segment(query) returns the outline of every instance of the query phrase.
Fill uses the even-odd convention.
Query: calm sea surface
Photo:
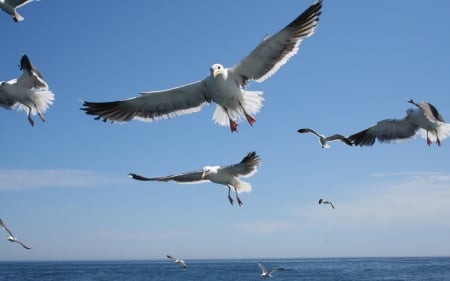
[[[182,281],[215,280],[261,280],[259,267],[256,260],[186,260],[188,268],[181,268],[169,260],[153,261],[117,261],[61,262],[0,262],[0,280],[17,281],[38,281],[77,280],[81,281],[96,280],[108,281],[129,280],[178,280]],[[362,280],[418,280],[435,281],[450,280],[450,257],[434,258],[370,258],[308,259],[281,259],[261,260],[268,268],[275,267],[283,267],[285,270],[274,272],[272,280]]]

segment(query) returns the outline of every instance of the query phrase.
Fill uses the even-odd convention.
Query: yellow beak
[[[219,73],[220,71],[217,69],[213,71],[213,78],[217,78],[216,77]]]
[[[201,176],[201,179],[204,180],[206,175],[205,171],[204,170]]]

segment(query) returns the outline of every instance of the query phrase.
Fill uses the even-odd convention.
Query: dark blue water
[[[89,281],[94,280],[103,281],[136,280],[167,280],[193,281],[204,280],[265,280],[259,276],[260,270],[255,260],[186,260],[188,268],[183,269],[167,259],[159,261],[113,261],[73,262],[0,262],[0,280],[17,281],[56,281],[60,280],[69,281]],[[434,258],[355,258],[333,259],[284,259],[262,260],[266,267],[283,267],[284,270],[273,273],[273,280],[313,280],[317,281],[344,280],[418,280],[437,281],[450,280],[450,257]]]

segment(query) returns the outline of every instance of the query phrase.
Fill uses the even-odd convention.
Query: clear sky
[[[312,127],[324,134],[353,134],[385,118],[403,118],[410,107],[407,98],[433,103],[445,118],[450,118],[450,32],[450,1],[383,0],[377,1],[324,1],[319,25],[314,35],[303,41],[299,53],[264,83],[250,83],[248,90],[263,90],[265,102],[253,128],[242,121],[237,134],[211,121],[215,105],[205,106],[200,112],[154,123],[133,122],[118,125],[97,121],[80,110],[82,101],[111,101],[136,96],[140,91],[161,90],[203,79],[209,74],[209,67],[215,63],[232,66],[246,56],[267,33],[274,34],[312,4],[313,0],[257,1],[134,1],[132,6],[112,1],[62,1],[40,0],[18,9],[26,20],[15,24],[6,13],[0,13],[0,32],[2,39],[0,81],[15,78],[22,74],[17,67],[21,54],[27,54],[43,75],[55,94],[55,103],[46,113],[47,122],[42,123],[37,117],[35,127],[31,127],[24,113],[0,109],[0,131],[2,150],[0,164],[0,216],[18,238],[33,247],[29,252],[6,240],[6,234],[0,232],[0,260],[143,259],[161,259],[168,253],[185,258],[244,258],[450,255],[450,167],[449,163],[450,141],[428,147],[421,137],[402,144],[376,144],[372,147],[352,147],[333,142],[329,150],[322,149],[314,136],[297,134],[299,128]],[[252,193],[240,195],[245,206],[230,206],[224,187],[209,183],[194,185],[134,181],[126,176],[130,171],[154,177],[202,169],[206,165],[225,165],[237,163],[250,151],[256,151],[263,160],[257,174],[247,179],[253,186]],[[332,200],[337,209],[318,205],[319,197]]]

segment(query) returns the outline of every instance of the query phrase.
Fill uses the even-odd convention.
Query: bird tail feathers
[[[428,131],[428,136],[431,141],[434,142],[438,139],[435,137],[437,137],[441,140],[443,140],[450,136],[450,124],[448,123],[442,123],[438,129],[437,134],[436,136],[436,133],[432,131]],[[422,128],[420,132],[422,137],[425,138],[427,137],[427,131],[423,129]]]
[[[244,91],[243,99],[241,102],[242,108],[238,107],[237,109],[228,109],[228,113],[224,110],[222,106],[218,105],[217,106],[212,119],[218,124],[222,126],[229,126],[230,119],[234,121],[240,123],[241,119],[245,118],[245,112],[250,115],[254,115],[259,112],[262,106],[262,103],[264,99],[262,96],[263,92],[261,91]]]
[[[252,185],[251,187],[250,183],[244,181],[240,181],[238,185],[237,187],[236,185],[237,192],[240,193],[244,192],[248,193],[251,192],[252,188]]]
[[[31,97],[31,104],[27,105],[30,106],[31,108],[31,114],[33,115],[37,115],[38,113],[42,114],[46,112],[46,111],[53,103],[54,99],[54,95],[52,91],[48,90],[32,90],[33,93]],[[15,109],[19,111],[21,110],[28,111],[28,107],[27,106],[20,103],[16,103]]]

